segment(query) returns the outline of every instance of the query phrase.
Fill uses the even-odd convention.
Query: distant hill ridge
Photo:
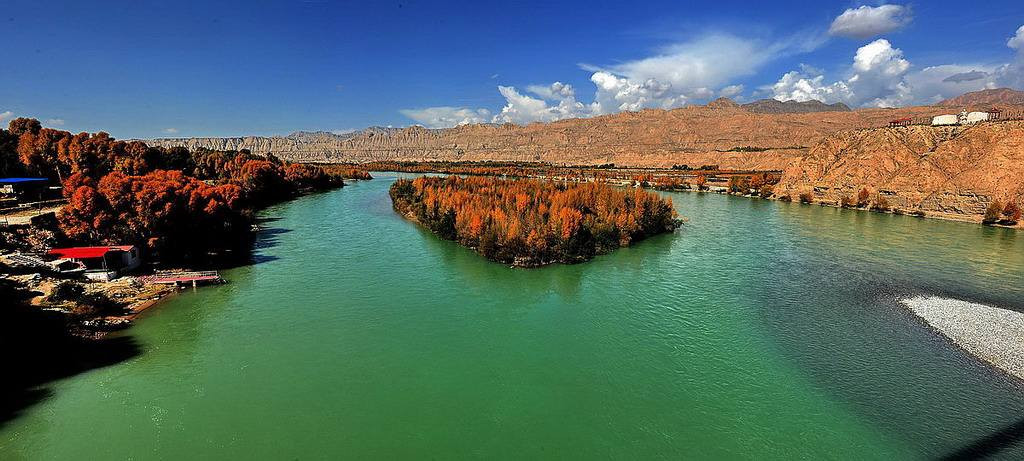
[[[219,138],[166,138],[147,141],[152,145],[165,147],[182,146],[190,149],[235,150],[248,149],[254,153],[272,153],[286,160],[308,162],[432,161],[541,161],[556,164],[615,164],[629,166],[669,166],[675,164],[705,165],[714,164],[724,168],[781,170],[827,136],[843,130],[885,127],[895,118],[925,118],[946,113],[951,109],[928,106],[883,109],[869,108],[852,110],[843,104],[826,104],[816,101],[807,102],[764,100],[740,105],[726,97],[704,104],[668,110],[653,109],[527,125],[501,124],[474,124],[445,129],[429,129],[419,126],[399,128],[373,127],[351,132],[298,131],[285,136],[254,136]],[[1010,95],[1011,90],[980,94]]]
[[[852,109],[843,103],[839,102],[832,104],[826,104],[818,100],[800,101],[791,100],[783,101],[775,99],[761,99],[741,106],[750,112],[759,113],[777,114],[784,113],[804,113],[827,112],[848,112]]]
[[[1024,105],[1024,91],[1020,91],[1007,88],[1001,88],[997,89],[990,89],[966,93],[960,96],[942,101],[935,106],[952,107],[974,107],[996,105]]]

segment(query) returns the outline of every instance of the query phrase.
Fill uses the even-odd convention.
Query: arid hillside
[[[987,106],[1000,105],[1024,105],[1024,91],[1019,91],[1007,88],[1000,88],[969,92],[957,97],[945,100],[937,104],[938,106],[949,107],[956,107],[968,109],[974,108],[984,110]]]
[[[414,127],[400,129],[374,128],[343,135],[303,132],[281,137],[198,138],[149,140],[152,145],[217,149],[249,149],[254,153],[273,153],[287,160],[313,162],[363,162],[387,160],[424,161],[493,160],[500,161],[542,161],[557,164],[595,164],[612,163],[631,166],[669,166],[673,164],[705,165],[710,164],[739,169],[782,169],[827,136],[839,131],[886,126],[891,119],[903,117],[921,118],[942,113],[943,109],[927,107],[798,113],[754,113],[743,107],[719,101],[708,106],[695,106],[671,110],[649,110],[523,126],[482,124],[437,130]]]
[[[776,193],[795,195],[813,190],[817,200],[837,203],[844,197],[854,196],[862,188],[867,187],[872,194],[879,193],[893,206],[907,210],[919,209],[927,212],[954,215],[980,216],[991,200],[1023,202],[1024,198],[1024,120],[949,127],[916,126],[843,131],[828,137],[786,168]]]

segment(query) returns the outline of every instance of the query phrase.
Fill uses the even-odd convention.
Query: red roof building
[[[121,246],[95,246],[83,247],[55,248],[48,251],[48,254],[59,258],[70,259],[89,259],[102,258],[112,251],[129,252],[136,247],[129,245],[123,245]]]
[[[49,250],[48,254],[59,258],[79,262],[85,269],[85,277],[96,280],[108,280],[118,277],[121,272],[133,270],[141,265],[139,250],[133,245],[119,245],[117,246],[100,246],[57,248]]]

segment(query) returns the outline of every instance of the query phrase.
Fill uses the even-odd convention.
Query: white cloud
[[[716,95],[742,98],[745,86],[732,83],[738,78],[755,74],[767,63],[780,57],[814,49],[822,39],[821,34],[770,42],[746,39],[724,34],[712,34],[699,39],[666,47],[657,55],[606,67],[582,65],[583,69],[591,71],[590,81],[596,86],[592,103],[580,102],[573,86],[559,82],[527,86],[524,93],[511,86],[497,86],[505,101],[504,107],[492,117],[487,109],[445,106],[401,111],[406,116],[431,128],[449,127],[468,123],[507,122],[522,124],[653,108],[672,109],[693,102],[708,100]],[[999,86],[1024,87],[1024,29],[1023,25],[1006,44],[1017,51],[1015,61],[1002,65],[946,64],[914,70],[910,61],[886,39],[878,39],[860,47],[839,80],[828,82],[822,70],[801,63],[800,70],[786,73],[773,84],[761,87],[754,94],[766,94],[781,100],[817,100],[828,103],[842,102],[855,107],[885,107],[931,103],[967,92]],[[867,36],[897,29],[910,21],[910,9],[897,5],[849,9],[834,20],[830,34],[849,36]]]
[[[1019,28],[1018,28],[1014,36],[1008,40],[1007,45],[1009,48],[1024,52],[1024,24]]]
[[[52,118],[45,121],[45,125],[50,126],[62,126],[65,124],[65,120],[58,118]]]
[[[6,122],[6,121],[10,119],[14,116],[13,112],[8,110],[9,111],[0,112],[0,123]]]
[[[895,31],[909,24],[912,18],[910,8],[898,5],[887,4],[876,7],[864,6],[848,9],[834,19],[829,29],[829,35],[860,39],[865,39]]]
[[[575,91],[571,85],[556,82],[548,86],[531,85],[526,89],[540,98],[536,98],[522,94],[513,87],[499,86],[498,90],[506,100],[506,104],[493,120],[496,123],[509,123],[526,124],[537,121],[548,122],[568,118],[588,116],[588,108],[576,100]],[[549,105],[547,101],[557,102],[557,105]]]
[[[774,84],[768,88],[773,98],[782,101],[794,100],[799,101],[817,100],[828,103],[840,101],[848,101],[851,96],[848,86],[841,81],[830,84],[824,84],[824,74],[813,75],[799,71],[792,71],[785,74]]]
[[[166,128],[162,130],[163,133],[168,134],[175,134],[179,133],[179,130],[176,128]]]
[[[658,107],[666,109],[683,105],[687,100],[685,96],[672,93],[672,84],[661,82],[651,77],[645,80],[636,80],[626,77],[620,77],[609,72],[599,71],[591,75],[591,80],[596,86],[595,100],[591,107],[592,111],[596,114],[604,114],[622,111],[635,111],[648,107]]]
[[[707,100],[715,94],[714,88],[720,88],[736,78],[755,74],[763,65],[775,59],[792,45],[784,41],[769,43],[722,34],[713,34],[700,39],[667,47],[658,55],[605,68],[585,67],[596,72],[590,77],[597,87],[593,109],[596,114],[645,108],[670,108],[679,107],[693,100]]]
[[[725,34],[710,34],[698,39],[665,47],[657,55],[606,67],[580,65],[585,70],[591,71],[590,81],[596,86],[592,103],[579,102],[575,89],[570,85],[558,82],[547,85],[528,85],[523,93],[511,86],[497,86],[505,101],[503,108],[491,118],[492,122],[526,124],[537,121],[547,122],[567,118],[584,117],[649,108],[671,109],[696,101],[708,100],[719,94],[729,97],[739,96],[744,91],[744,86],[732,84],[736,78],[753,75],[764,65],[785,53],[813,48],[819,41],[806,37],[774,42],[747,39]],[[399,111],[404,115],[427,126],[439,128],[487,121],[489,113],[486,109],[443,107]]]
[[[1018,88],[1024,88],[1024,26],[1020,26],[1014,36],[1007,41],[1007,46],[1017,51],[1014,60],[997,68],[993,71],[998,86]]]
[[[741,85],[733,85],[727,86],[718,92],[722,97],[733,98],[743,93],[744,89],[744,85],[740,84]]]
[[[441,106],[437,107],[430,107],[419,109],[406,109],[399,111],[405,116],[429,128],[446,128],[464,124],[483,123],[488,121],[490,117],[490,112],[486,109],[473,109],[462,107]]]
[[[902,51],[883,39],[876,40],[858,49],[853,61],[842,79],[830,83],[826,82],[822,71],[805,66],[801,71],[788,72],[772,85],[762,88],[777,99],[784,100],[792,99],[803,101],[814,99],[828,103],[843,102],[852,106],[888,107],[915,104],[930,104],[968,92],[1005,86],[1017,88],[1024,86],[1024,26],[1017,33],[1017,37],[1021,37],[1021,43],[1015,43],[1013,38],[1006,44],[1011,48],[1018,45],[1015,61],[997,66],[981,64],[947,64],[928,67],[914,71],[910,62],[904,58]]]
[[[901,50],[893,47],[886,39],[878,39],[858,49],[846,79],[826,84],[823,76],[794,71],[783,75],[781,79],[770,87],[772,94],[775,99],[805,101],[813,99],[828,103],[841,102],[857,106],[892,107],[907,103],[911,98],[910,88],[904,79],[911,66],[910,62],[904,58]]]

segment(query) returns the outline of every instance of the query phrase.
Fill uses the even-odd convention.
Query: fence
[[[903,118],[890,121],[887,126],[889,127],[912,126],[930,126],[934,117],[913,117],[911,118]],[[971,124],[1013,121],[1024,120],[1024,110],[1016,111],[1004,111],[1000,112],[991,119]]]
[[[33,202],[23,203],[12,207],[0,208],[0,214],[4,214],[18,212],[27,211],[33,209],[41,210],[43,208],[67,203],[67,199],[57,199]]]

